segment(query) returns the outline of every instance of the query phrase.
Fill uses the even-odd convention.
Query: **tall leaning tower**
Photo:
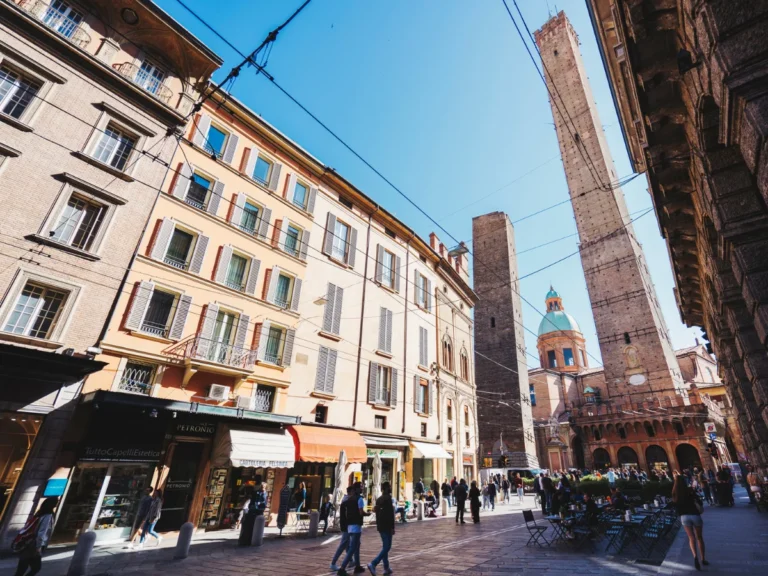
[[[685,393],[683,381],[641,247],[636,239],[621,189],[616,185],[617,175],[606,141],[579,49],[578,37],[564,13],[560,12],[534,34],[541,54],[560,148],[580,240],[581,257],[605,370],[606,382],[612,395],[625,395],[638,402],[654,396]]]

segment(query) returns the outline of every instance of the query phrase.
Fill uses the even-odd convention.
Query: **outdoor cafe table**
[[[550,539],[552,544],[566,540],[566,534],[565,529],[562,518],[557,515],[550,515],[545,517],[549,522],[552,527],[554,536]]]
[[[614,546],[617,553],[621,553],[628,543],[634,542],[637,538],[647,516],[641,515],[633,515],[629,521],[625,520],[624,517],[609,520],[609,524],[620,528],[612,537],[605,551],[609,551]]]

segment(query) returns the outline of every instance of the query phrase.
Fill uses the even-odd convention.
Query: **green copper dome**
[[[582,332],[574,318],[562,310],[548,311],[539,325],[538,332],[539,337],[553,332],[566,331]]]
[[[559,294],[556,292],[552,286],[550,286],[550,290],[547,294],[545,299],[556,298],[560,298]]]

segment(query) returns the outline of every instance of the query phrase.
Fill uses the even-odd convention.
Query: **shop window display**
[[[22,413],[8,412],[0,412],[0,519],[2,519],[5,508],[12,495],[17,481],[23,469],[28,454],[33,444],[41,424],[41,419],[38,415],[34,417]]]

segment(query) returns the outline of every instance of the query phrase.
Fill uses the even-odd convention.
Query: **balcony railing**
[[[168,336],[168,329],[165,324],[161,325],[153,322],[148,321],[144,321],[141,327],[141,331],[148,334],[164,338]]]
[[[245,285],[241,282],[233,281],[228,279],[224,282],[226,286],[230,288],[238,291],[243,292],[245,291]]]
[[[143,366],[137,367],[136,366],[125,369],[118,385],[118,389],[121,391],[140,394],[149,395],[151,387],[151,382],[154,369],[152,366]]]
[[[116,71],[160,100],[168,105],[173,94],[170,89],[161,83],[155,80],[147,82],[140,76],[140,67],[128,62],[113,65]]]
[[[171,255],[165,255],[164,262],[172,266],[181,270],[187,270],[188,264],[186,260],[179,259]]]
[[[68,15],[62,13],[51,7],[50,3],[42,0],[25,0],[19,5],[24,9],[47,26],[74,44],[83,49],[86,48],[91,41],[91,37],[77,20]]]
[[[258,388],[253,399],[253,410],[264,412],[271,412],[272,410],[274,390],[262,389]]]
[[[182,342],[177,346],[168,350],[168,353],[185,359],[201,360],[240,369],[252,369],[255,365],[257,357],[257,351],[246,348],[242,348],[229,344],[196,336]]]

